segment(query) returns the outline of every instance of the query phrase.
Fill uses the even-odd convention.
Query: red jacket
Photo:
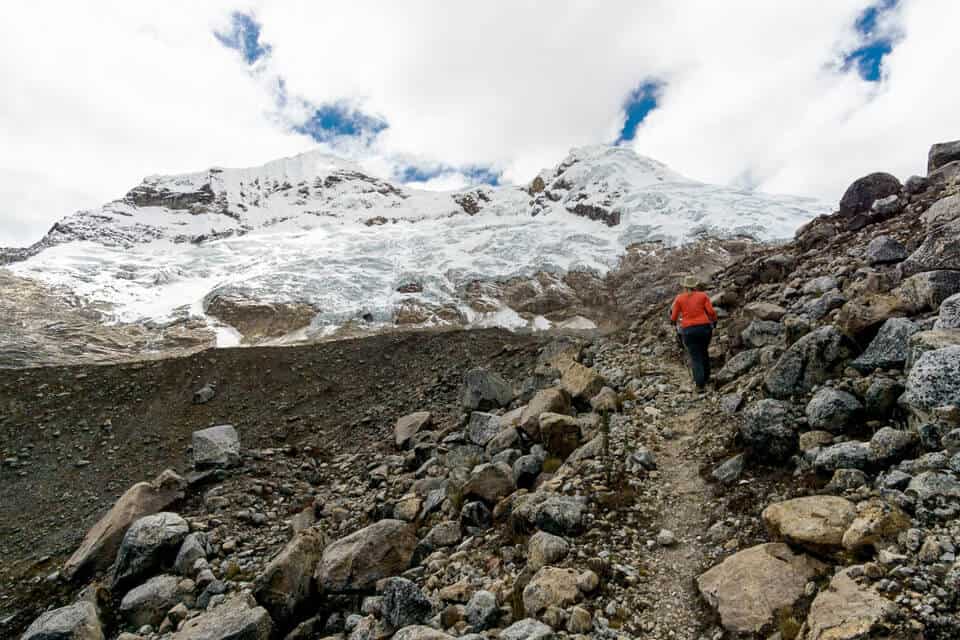
[[[700,291],[680,293],[674,300],[671,313],[671,321],[675,323],[679,317],[681,321],[681,328],[713,323],[717,322],[717,315],[707,295]]]

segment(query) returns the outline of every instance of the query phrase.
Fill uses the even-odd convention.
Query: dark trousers
[[[710,364],[708,350],[712,335],[712,326],[708,324],[702,324],[681,329],[681,337],[689,357],[695,383],[697,387],[702,389],[710,379]]]

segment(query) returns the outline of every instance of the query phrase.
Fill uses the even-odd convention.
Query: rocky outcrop
[[[268,339],[281,337],[308,326],[319,311],[313,305],[302,302],[264,302],[251,295],[240,292],[221,292],[215,291],[204,300],[204,311],[209,315],[236,329],[243,337],[243,341],[248,344],[256,344]]]

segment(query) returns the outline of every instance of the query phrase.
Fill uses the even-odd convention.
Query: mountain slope
[[[212,169],[200,173],[149,177],[120,200],[64,218],[33,248],[0,252],[14,274],[65,289],[115,322],[163,322],[203,316],[220,328],[221,342],[320,337],[356,324],[364,329],[396,324],[548,326],[550,321],[486,296],[470,296],[472,283],[573,272],[601,275],[615,267],[629,245],[650,240],[673,246],[700,237],[748,236],[759,239],[789,237],[798,226],[829,208],[811,199],[750,193],[690,181],[662,164],[618,146],[575,149],[558,166],[544,171],[527,187],[478,187],[449,193],[418,191],[367,175],[354,163],[314,151],[247,169]],[[544,286],[541,278],[530,282],[533,289]]]

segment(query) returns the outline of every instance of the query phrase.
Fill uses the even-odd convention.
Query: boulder
[[[538,441],[540,436],[539,429],[539,418],[541,414],[547,412],[565,414],[570,413],[570,399],[565,390],[558,388],[548,388],[537,392],[523,410],[519,426],[531,440]]]
[[[880,235],[873,238],[866,247],[865,254],[868,264],[875,266],[900,262],[904,260],[908,257],[908,253],[904,245],[892,237],[884,235]]]
[[[853,503],[843,498],[834,496],[808,496],[769,505],[762,513],[762,518],[771,535],[790,544],[803,547],[814,552],[825,552],[834,551],[842,547],[842,540],[845,532],[856,516],[856,508]]]
[[[577,586],[577,573],[574,569],[547,566],[540,568],[523,590],[522,597],[525,613],[530,616],[535,616],[552,606],[564,608],[576,603],[580,597],[580,592]]]
[[[960,271],[952,270],[927,270],[907,278],[892,292],[901,302],[902,308],[908,309],[913,313],[926,310],[937,310],[944,300],[955,294],[960,293]]]
[[[786,314],[786,310],[779,305],[772,303],[759,301],[746,304],[743,310],[746,316],[755,320],[768,321],[778,321]]]
[[[952,346],[960,346],[960,331],[956,330],[930,330],[926,331],[921,331],[911,336],[908,347],[908,355],[906,367],[909,371],[916,363],[924,353]]]
[[[740,377],[746,373],[760,362],[760,349],[747,349],[737,354],[728,360],[721,370],[714,375],[715,382],[719,385],[724,385]]]
[[[273,627],[269,614],[263,607],[258,607],[250,596],[235,595],[231,597],[215,608],[185,622],[181,629],[173,635],[172,640],[270,640]]]
[[[899,533],[909,528],[911,524],[910,518],[898,507],[879,499],[873,499],[859,505],[857,509],[857,515],[844,533],[842,539],[843,548],[851,552],[858,553],[869,548],[877,550],[885,543],[896,540]]]
[[[940,306],[939,311],[938,318],[934,325],[934,330],[955,330],[960,329],[960,293],[951,296],[943,301]]]
[[[547,412],[540,415],[539,419],[541,440],[546,450],[554,456],[564,459],[577,449],[580,443],[580,426],[577,420],[566,415]]]
[[[528,555],[527,566],[534,570],[559,562],[565,558],[569,552],[569,544],[561,537],[543,531],[539,531],[530,538],[528,545]]]
[[[467,483],[463,489],[463,494],[466,499],[478,499],[490,505],[495,504],[501,499],[512,493],[516,490],[513,475],[513,469],[505,463],[484,463],[474,468]]]
[[[828,566],[802,553],[795,553],[784,543],[768,543],[749,548],[733,555],[697,578],[698,589],[705,600],[719,615],[721,624],[731,634],[759,634],[772,631],[780,613],[792,610],[804,596],[807,582],[826,572]]]
[[[930,416],[935,408],[947,405],[960,405],[960,344],[922,353],[911,369],[906,384],[906,391],[899,401],[915,418],[920,419]]]
[[[862,341],[867,336],[891,318],[909,315],[914,310],[911,306],[905,303],[903,299],[895,295],[876,293],[864,293],[845,303],[841,308],[837,318],[837,325],[848,335]]]
[[[489,508],[481,501],[469,501],[463,504],[460,514],[460,521],[462,526],[467,533],[471,535],[482,531],[488,528],[492,525],[492,514]]]
[[[764,379],[764,386],[771,395],[781,399],[805,393],[832,376],[833,372],[855,353],[857,347],[834,326],[828,325],[820,328],[804,336],[791,345],[767,373]]]
[[[878,465],[885,465],[905,459],[914,451],[918,442],[918,435],[913,431],[900,430],[890,427],[883,427],[876,432],[871,439],[868,446],[869,457],[871,462]]]
[[[502,631],[499,636],[499,640],[553,640],[555,635],[551,627],[532,618],[526,618],[512,624]]]
[[[422,592],[416,584],[407,579],[399,577],[391,577],[386,580],[384,585],[382,606],[385,620],[394,628],[423,623],[431,616],[433,609],[431,602]]]
[[[529,533],[537,529],[560,536],[577,536],[584,532],[586,508],[585,498],[567,496],[546,491],[538,491],[516,499],[511,515],[512,528],[519,533]]]
[[[841,433],[850,425],[861,417],[863,411],[863,407],[857,398],[850,393],[831,387],[821,387],[813,396],[806,406],[805,411],[809,426],[814,429],[825,430],[835,433]]]
[[[744,344],[749,348],[754,349],[758,349],[765,346],[785,346],[785,336],[783,325],[779,322],[760,320],[753,320],[741,333],[741,338]]]
[[[620,407],[620,399],[615,390],[609,387],[604,387],[594,397],[590,399],[590,405],[594,412],[599,413],[607,412],[610,413],[619,411]]]
[[[604,385],[604,380],[595,370],[576,362],[571,362],[563,372],[561,379],[561,386],[572,398],[579,398],[587,401],[600,392]]]
[[[169,575],[161,575],[152,578],[145,583],[130,590],[123,598],[120,604],[120,613],[123,619],[134,628],[139,628],[145,625],[158,626],[163,620],[167,612],[179,602],[178,586],[180,581],[179,576]]]
[[[326,536],[317,528],[308,528],[297,533],[286,545],[267,565],[262,574],[257,577],[254,583],[253,595],[260,604],[267,609],[272,619],[283,628],[294,622],[316,594],[316,585],[314,581],[314,572],[326,544]]]
[[[960,160],[960,140],[933,144],[930,149],[928,155],[928,165],[927,169],[928,173],[932,172],[952,161]]]
[[[921,216],[921,218],[928,228],[934,228],[949,224],[960,218],[960,193],[937,199]]]
[[[432,414],[427,411],[420,411],[400,417],[397,421],[394,430],[396,447],[402,449],[407,448],[412,438],[418,433],[431,427],[432,425]]]
[[[817,471],[823,473],[830,473],[842,468],[865,469],[869,466],[871,459],[869,446],[863,443],[855,441],[847,441],[824,447],[819,450],[814,460],[814,466]]]
[[[838,494],[857,489],[866,485],[869,480],[863,471],[855,469],[837,469],[832,476],[825,488],[827,492]]]
[[[883,622],[896,613],[896,606],[869,587],[858,584],[851,575],[851,569],[844,569],[833,577],[828,587],[820,592],[814,600],[800,635],[801,640],[859,640],[867,638],[892,638],[896,636],[880,632]]]
[[[911,479],[907,487],[907,492],[914,494],[921,503],[935,504],[939,502],[950,502],[960,500],[960,481],[945,473],[934,471],[924,471]]]
[[[791,415],[791,405],[785,401],[769,399],[763,399],[749,404],[743,413],[744,419],[740,426],[740,435],[757,459],[768,462],[781,462],[786,460],[796,451],[798,444],[798,437],[793,428],[793,419]]]
[[[810,303],[804,305],[803,311],[803,315],[813,320],[820,320],[835,309],[841,308],[848,302],[848,298],[837,290],[831,290],[823,294],[818,298]],[[791,318],[791,325],[786,326],[787,330],[788,343],[794,341],[790,339],[798,329],[808,329],[805,331],[801,331],[798,338],[808,332],[809,328],[804,327]]]
[[[501,419],[498,415],[482,412],[472,412],[465,432],[468,440],[472,443],[479,446],[485,446],[495,437],[501,432]]]
[[[172,566],[181,544],[190,531],[186,521],[176,513],[161,512],[137,519],[129,528],[123,538],[119,549],[114,567],[112,583],[114,592],[121,593],[127,585],[133,583],[166,565]]]
[[[864,395],[864,405],[867,418],[885,420],[889,419],[897,405],[897,401],[904,390],[903,384],[889,378],[878,377],[873,380]]]
[[[897,317],[886,320],[874,338],[863,353],[851,362],[851,366],[863,373],[868,373],[876,369],[902,369],[906,363],[909,352],[909,341],[911,336],[920,331],[920,327],[909,319]]]
[[[839,213],[846,218],[869,211],[874,202],[879,199],[898,194],[902,186],[899,180],[891,174],[880,172],[876,172],[860,178],[853,182],[844,193],[839,203]]]
[[[193,432],[192,437],[194,466],[196,469],[225,468],[240,465],[240,443],[238,433],[232,425],[219,425]]]
[[[738,454],[727,460],[715,468],[711,474],[711,477],[722,484],[729,485],[737,481],[742,473],[745,465],[745,456],[742,454]]]
[[[499,375],[487,369],[481,368],[473,368],[466,373],[462,392],[462,404],[465,409],[473,411],[479,410],[483,411],[506,406],[514,399],[514,392],[511,385]]]
[[[62,572],[67,579],[81,578],[93,572],[107,569],[113,562],[122,539],[131,524],[142,517],[163,511],[183,498],[187,482],[181,477],[168,468],[151,482],[140,482],[129,488],[110,509],[88,532],[78,548],[65,563]]]
[[[958,231],[960,227],[960,220],[953,220],[946,223],[929,229],[922,244],[903,262],[898,267],[902,275],[908,276],[928,271],[960,271],[960,244],[956,240]]]
[[[514,462],[512,467],[514,483],[517,487],[526,488],[530,488],[534,483],[541,472],[544,459],[538,456],[529,454],[521,456]]]
[[[497,604],[497,600],[495,595],[489,591],[483,590],[478,590],[472,595],[467,603],[465,611],[465,618],[467,622],[474,631],[482,631],[495,626],[500,615],[500,611]]]
[[[407,569],[417,544],[414,526],[398,520],[387,519],[379,521],[328,545],[323,552],[315,574],[319,588],[323,591],[332,593],[364,591],[372,589],[378,580],[401,573]]]
[[[392,640],[454,640],[454,637],[441,631],[425,625],[412,625],[399,630],[392,636]]]
[[[104,636],[96,607],[89,601],[80,601],[73,604],[46,612],[34,620],[21,637],[21,640],[104,640]]]
[[[201,559],[206,559],[210,555],[211,549],[207,534],[202,532],[195,532],[187,535],[180,547],[174,563],[174,568],[177,573],[184,576],[191,577],[194,575],[194,566],[197,560]]]
[[[807,281],[802,288],[802,293],[806,295],[817,295],[826,293],[839,288],[839,283],[835,277],[831,276],[819,276]]]

